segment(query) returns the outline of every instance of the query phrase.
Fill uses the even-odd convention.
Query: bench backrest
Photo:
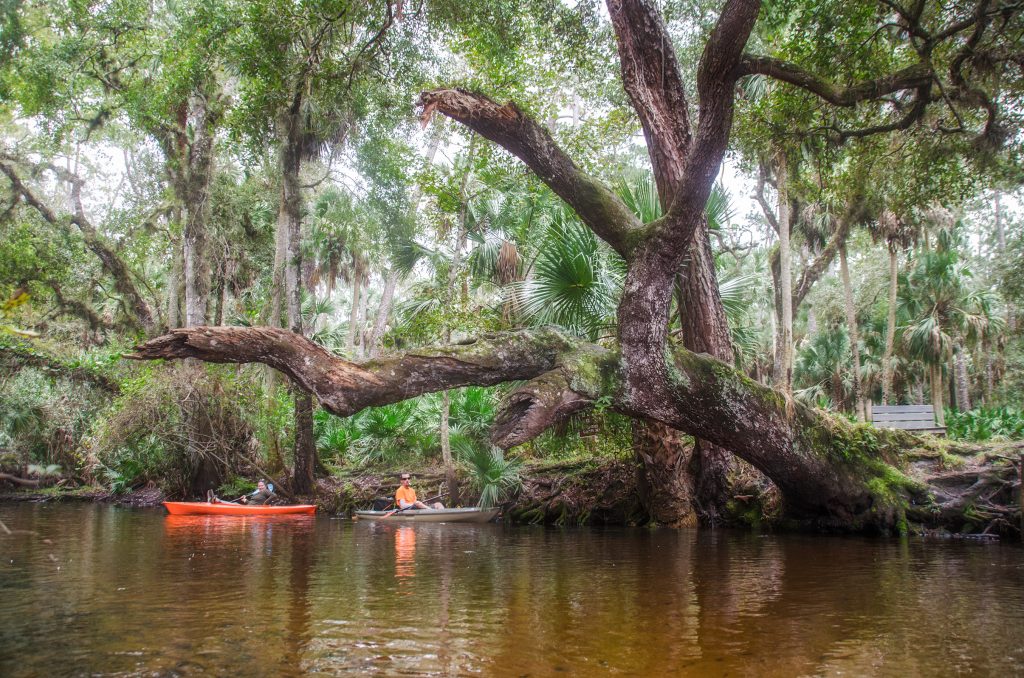
[[[875,426],[908,430],[919,430],[941,428],[935,423],[934,409],[932,405],[910,405],[906,406],[873,406],[872,411],[872,422]]]

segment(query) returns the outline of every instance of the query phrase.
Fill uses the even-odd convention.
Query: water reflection
[[[357,672],[373,675],[645,675],[651,673],[710,675],[926,674],[973,673],[1006,675],[1024,672],[1024,552],[1018,547],[718,532],[521,528],[492,525],[388,525],[292,516],[224,519],[94,507],[2,507],[0,520],[20,533],[0,538],[0,671],[2,675],[189,673],[280,675]]]
[[[395,574],[397,578],[411,577],[415,576],[416,531],[412,526],[402,526],[395,529],[394,541],[395,547]]]

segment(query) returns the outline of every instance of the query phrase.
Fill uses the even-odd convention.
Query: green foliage
[[[1005,407],[984,407],[964,412],[958,412],[950,409],[946,409],[947,436],[952,439],[979,442],[994,440],[1024,440],[1024,411],[1015,408]]]
[[[259,422],[259,408],[263,400],[251,381],[235,378],[234,371],[206,365],[197,373],[191,365],[178,365],[169,371],[148,365],[122,384],[121,394],[95,421],[85,442],[92,463],[111,484],[121,488],[128,488],[152,480],[173,494],[186,492],[193,475],[208,456],[221,467],[226,463],[231,468],[244,468],[251,464],[258,447],[251,422]],[[203,441],[196,458],[187,454],[189,436]],[[186,410],[190,407],[200,408],[203,417],[188,417]]]
[[[501,449],[482,444],[481,446],[466,446],[459,452],[469,468],[472,487],[481,494],[477,505],[484,507],[490,507],[499,505],[507,500],[522,487],[522,481],[520,476],[521,459],[506,459]]]

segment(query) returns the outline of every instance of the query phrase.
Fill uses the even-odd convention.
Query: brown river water
[[[247,518],[166,516],[162,509],[131,510],[91,504],[0,504],[0,547],[0,676],[246,675],[517,676],[603,675],[792,676],[865,676],[1024,675],[1024,549],[1017,545],[736,532],[445,524],[402,525],[316,517]]]

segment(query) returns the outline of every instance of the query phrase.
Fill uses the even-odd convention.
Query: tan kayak
[[[499,508],[450,508],[448,509],[408,509],[400,511],[377,511],[367,510],[354,512],[357,519],[410,522],[431,522],[435,523],[448,522],[463,522],[482,523],[491,522],[499,513]]]

